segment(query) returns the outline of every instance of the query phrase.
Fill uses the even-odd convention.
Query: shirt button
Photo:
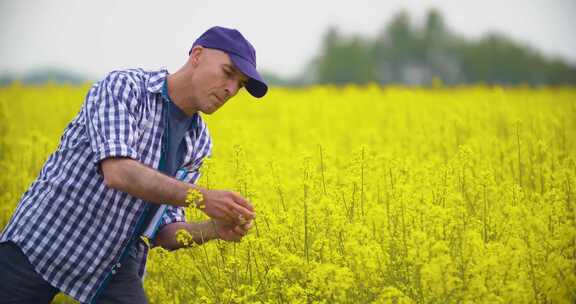
[[[111,272],[113,275],[116,274],[116,270],[114,268]]]

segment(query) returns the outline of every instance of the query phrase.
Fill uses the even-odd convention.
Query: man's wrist
[[[187,229],[188,235],[192,237],[191,241],[196,244],[202,244],[209,241],[214,239],[218,239],[219,237],[215,230],[211,220],[201,222],[191,223],[187,223]]]
[[[214,239],[218,239],[222,240],[222,237],[219,235],[216,223],[214,220],[215,219],[209,219],[209,223],[211,227],[211,229]]]
[[[188,207],[192,207],[200,209],[204,209],[205,208],[204,201],[204,195],[200,188],[200,187],[195,186],[197,187],[190,187],[187,189],[185,201],[185,205]]]
[[[199,223],[200,224],[204,242],[217,239],[221,239],[217,231],[217,228],[214,221],[210,219],[203,222]]]

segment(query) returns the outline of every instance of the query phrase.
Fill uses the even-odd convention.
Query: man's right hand
[[[224,220],[231,223],[243,224],[247,221],[251,220],[255,218],[255,214],[253,206],[239,194],[234,192],[222,190],[215,190],[199,189],[203,196],[203,201],[201,202],[204,206],[201,210],[210,217],[214,219]]]

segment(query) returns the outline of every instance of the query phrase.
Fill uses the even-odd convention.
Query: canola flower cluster
[[[196,208],[204,209],[205,207],[203,203],[203,196],[201,192],[199,190],[190,188],[187,192],[186,199],[185,197],[185,202],[187,206],[192,206]]]
[[[178,238],[193,247],[172,252],[154,247],[149,258],[145,286],[150,303],[576,303],[576,88],[509,88],[478,86],[455,88],[428,88],[380,87],[372,85],[340,87],[322,86],[297,89],[274,88],[265,99],[255,101],[243,92],[212,116],[205,116],[214,141],[213,157],[202,165],[201,187],[236,190],[254,204],[257,214],[252,232],[239,243],[213,241],[201,246],[193,245],[184,233]],[[78,110],[88,87],[54,86],[26,87],[17,84],[0,90],[0,225],[5,226],[18,200],[57,143],[63,129]],[[187,209],[188,220],[206,219],[200,209]],[[57,301],[70,302],[60,295]]]

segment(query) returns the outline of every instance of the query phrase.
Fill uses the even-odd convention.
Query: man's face
[[[193,77],[192,78],[193,96],[190,96],[190,102],[193,102],[198,110],[206,114],[210,114],[216,111],[238,92],[238,90],[244,86],[248,78],[239,71],[234,65],[226,53],[217,49],[199,48],[200,51],[194,49],[191,55],[195,58],[191,58],[196,64]]]

